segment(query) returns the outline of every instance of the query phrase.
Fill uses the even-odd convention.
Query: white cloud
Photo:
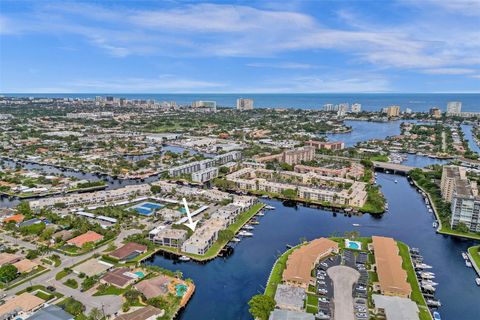
[[[423,72],[428,74],[447,75],[462,75],[475,73],[476,71],[475,69],[461,68],[437,68],[435,69],[427,69],[423,70]]]
[[[272,57],[293,51],[318,50],[336,51],[348,56],[349,62],[386,67],[417,69],[432,74],[441,74],[441,70],[453,72],[480,64],[480,32],[476,28],[462,29],[463,22],[436,21],[425,19],[425,21],[412,20],[394,27],[371,24],[363,17],[359,17],[347,11],[339,11],[338,15],[345,23],[344,27],[327,27],[308,14],[278,10],[259,9],[247,6],[212,4],[200,4],[182,5],[173,9],[136,10],[124,7],[119,4],[107,7],[91,4],[70,3],[66,5],[43,5],[37,11],[9,17],[0,17],[0,25],[5,33],[24,33],[69,34],[80,35],[96,46],[116,57],[124,57],[129,55],[225,57]],[[427,1],[433,5],[475,12],[480,1]],[[301,63],[266,63],[249,66],[294,69],[308,69],[309,65]],[[403,1],[411,6],[413,2]]]
[[[311,64],[292,62],[270,62],[272,63],[264,62],[253,62],[255,63],[251,63],[245,64],[249,67],[260,68],[268,68],[289,69],[305,69],[303,70],[316,68],[316,66]]]

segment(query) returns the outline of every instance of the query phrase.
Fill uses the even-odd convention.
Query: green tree
[[[14,266],[11,264],[4,264],[4,265],[0,267],[0,281],[4,283],[7,283],[17,278],[18,273],[18,269]]]
[[[23,201],[19,203],[16,208],[18,212],[24,215],[32,215],[33,213],[30,207],[29,202],[25,201]]]
[[[269,318],[270,313],[274,310],[275,304],[275,300],[271,297],[264,295],[254,295],[248,303],[250,307],[249,312],[255,319],[266,320]]]

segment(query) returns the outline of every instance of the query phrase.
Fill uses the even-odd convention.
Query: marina
[[[199,317],[207,319],[245,319],[250,317],[247,303],[251,296],[262,292],[272,265],[278,256],[291,246],[298,244],[301,237],[309,239],[355,230],[362,236],[381,235],[394,237],[418,249],[417,262],[433,266],[435,270],[435,279],[425,283],[435,288],[434,301],[442,301],[440,311],[444,319],[456,319],[458,314],[462,314],[466,319],[475,319],[480,311],[480,297],[477,284],[473,281],[471,270],[465,267],[464,259],[451,259],[455,255],[460,256],[468,247],[473,245],[476,241],[454,239],[450,237],[436,234],[431,226],[435,219],[426,208],[424,198],[409,183],[405,177],[397,176],[397,185],[387,174],[377,173],[378,181],[389,203],[390,211],[379,219],[366,215],[349,217],[334,212],[301,206],[287,207],[277,200],[261,200],[276,208],[273,214],[266,214],[255,228],[255,237],[242,237],[240,242],[235,244],[232,254],[225,259],[216,259],[205,264],[191,262],[179,264],[159,254],[149,259],[146,263],[182,271],[186,277],[192,278],[197,285],[196,293],[184,311],[179,315],[179,319],[195,319]],[[205,304],[204,301],[216,301],[216,304]],[[354,227],[354,223],[361,226]]]

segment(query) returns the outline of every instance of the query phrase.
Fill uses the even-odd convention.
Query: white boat
[[[252,226],[247,224],[241,229],[248,230],[252,230],[255,228]]]
[[[421,283],[423,285],[437,286],[439,284],[430,280],[422,280]]]
[[[264,208],[268,210],[274,210],[275,208],[275,207],[268,205],[267,204]]]
[[[432,286],[430,285],[422,285],[422,289],[426,290],[427,291],[435,292],[436,289]]]
[[[424,263],[417,263],[415,266],[415,268],[422,269],[430,269],[433,267]]]
[[[182,255],[183,256],[179,257],[179,260],[184,261],[190,261],[191,259],[192,258]]]
[[[480,278],[476,278],[475,281],[478,286],[480,286]]]
[[[360,227],[361,225],[357,223],[356,223],[351,224],[355,227]]]
[[[428,210],[429,213],[433,213],[433,211],[431,208],[429,209]]]
[[[395,179],[394,182],[397,183],[399,182]]]
[[[440,307],[441,305],[440,301],[435,300],[431,299],[429,299],[426,301],[428,306],[436,307]]]
[[[253,236],[253,233],[247,231],[241,230],[238,234],[239,236],[248,237],[249,237]]]
[[[432,223],[433,228],[437,228],[438,227],[438,223],[436,221]]]
[[[265,214],[261,211],[260,211],[256,214],[259,216],[264,216]]]
[[[461,253],[464,260],[468,260],[468,255],[464,252]]]
[[[466,260],[465,261],[465,265],[470,268],[472,267],[472,263],[470,261]]]
[[[231,241],[235,242],[239,242],[242,240],[239,238],[235,237],[231,239],[233,240]]]

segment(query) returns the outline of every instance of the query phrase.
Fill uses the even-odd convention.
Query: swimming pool
[[[160,205],[160,204],[147,202],[147,203],[142,204],[141,206],[145,208],[156,209],[162,208],[163,206],[164,205]]]
[[[182,284],[178,284],[175,286],[176,290],[176,295],[179,297],[183,297],[183,296],[186,292],[188,288],[186,285]]]
[[[362,243],[358,241],[353,241],[346,239],[345,240],[345,248],[350,249],[357,250],[361,250],[362,248]]]
[[[143,272],[139,271],[138,271],[133,274],[137,275],[140,279],[144,278],[144,276],[145,276]]]

